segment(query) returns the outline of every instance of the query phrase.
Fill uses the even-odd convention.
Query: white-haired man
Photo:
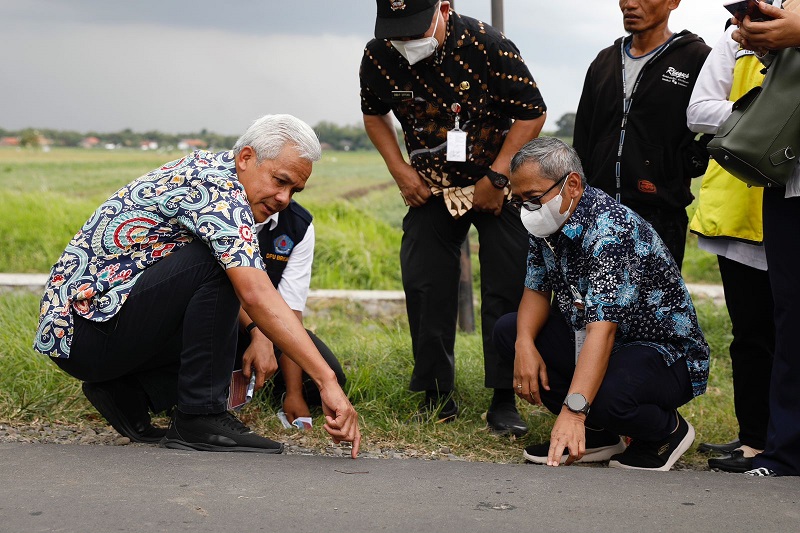
[[[251,227],[287,206],[293,194],[303,189],[322,151],[311,127],[290,115],[268,115],[257,120],[237,142],[233,150],[216,153],[197,151],[130,182],[102,204],[73,238],[53,268],[45,290],[34,347],[69,374],[83,381],[84,394],[118,432],[138,442],[160,442],[162,446],[184,449],[281,453],[283,445],[253,433],[227,410],[227,394],[236,353],[239,309],[243,308],[256,326],[311,376],[319,388],[327,421],[325,427],[335,441],[352,441],[352,457],[356,457],[361,439],[355,411],[297,318],[275,290],[265,270]],[[243,366],[254,369],[262,384],[273,360],[254,354]],[[168,431],[152,426],[149,411],[160,412],[176,405]]]

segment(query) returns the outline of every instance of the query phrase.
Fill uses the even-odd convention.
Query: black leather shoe
[[[741,446],[741,443],[738,439],[729,443],[721,444],[703,443],[699,444],[697,451],[700,453],[706,453],[729,454]]]
[[[720,457],[714,457],[707,460],[710,468],[727,472],[741,473],[745,473],[753,468],[753,458],[746,458],[742,450],[737,449],[732,451],[729,455],[725,455]]]
[[[423,401],[418,410],[412,417],[414,421],[422,423],[432,421],[436,423],[448,423],[454,421],[459,412],[458,404],[449,396],[446,400],[429,397]]]
[[[114,429],[124,436],[135,442],[156,444],[166,435],[166,429],[152,426],[146,399],[142,391],[120,380],[95,383],[83,382],[82,387],[83,393],[90,402],[111,425]]]
[[[486,417],[487,423],[492,432],[501,435],[512,434],[518,437],[524,436],[529,430],[528,426],[521,418],[514,404],[510,403],[502,403],[495,406],[491,406],[487,413]]]
[[[184,413],[176,409],[174,413],[167,433],[160,443],[161,447],[176,449],[183,449],[204,451],[245,452],[280,454],[283,450],[283,444],[258,435],[240,421],[236,416],[229,412],[215,414],[193,415]]]

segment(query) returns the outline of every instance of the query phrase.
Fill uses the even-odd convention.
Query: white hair
[[[298,156],[311,162],[315,162],[321,160],[321,147],[318,139],[312,128],[307,124],[294,116],[286,114],[276,114],[272,115],[266,115],[256,120],[238,140],[232,149],[237,156],[245,146],[249,146],[255,151],[258,163],[268,159],[276,159],[286,145],[290,144],[297,150]]]
[[[525,144],[513,157],[510,164],[510,170],[512,174],[524,164],[531,162],[538,164],[540,174],[545,178],[555,182],[559,180],[565,173],[574,172],[580,174],[582,185],[587,185],[579,156],[574,149],[559,139],[552,137],[538,137]]]

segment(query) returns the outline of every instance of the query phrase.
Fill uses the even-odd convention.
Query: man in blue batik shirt
[[[694,307],[676,264],[653,228],[635,213],[597,189],[587,186],[579,158],[572,148],[555,138],[538,138],[526,144],[511,160],[512,203],[520,209],[521,221],[530,234],[527,275],[519,312],[502,317],[494,329],[495,342],[502,356],[514,359],[514,389],[518,396],[534,404],[544,404],[557,417],[548,443],[529,446],[523,454],[528,461],[556,466],[562,463],[609,461],[610,467],[667,471],[692,444],[695,431],[676,409],[705,391],[708,374],[709,349],[699,328]],[[621,435],[633,438],[627,449]]]

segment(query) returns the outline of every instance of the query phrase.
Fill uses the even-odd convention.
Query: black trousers
[[[644,441],[656,441],[664,439],[675,429],[677,422],[675,410],[692,399],[692,387],[686,362],[681,360],[668,367],[659,352],[650,346],[638,345],[627,345],[613,352],[600,388],[591,406],[585,425],[597,429],[601,428]],[[536,338],[535,344],[546,365],[550,390],[539,389],[542,401],[553,414],[560,413],[575,371],[574,334],[560,313],[552,311],[545,325]],[[494,338],[501,357],[514,363],[515,351],[517,313],[511,313],[501,318],[496,324]]]
[[[739,439],[743,444],[758,449],[764,449],[769,417],[769,387],[775,341],[774,308],[768,273],[718,255],[719,266],[725,295],[726,305],[731,319],[733,339],[729,349],[732,364],[735,412],[739,426]]]
[[[501,216],[471,211],[456,220],[449,214],[441,197],[433,197],[421,207],[410,208],[404,219],[400,257],[414,359],[414,367],[410,387],[412,391],[433,390],[449,391],[454,388],[455,378],[454,348],[458,308],[458,288],[461,269],[460,250],[471,226],[475,226],[479,235],[479,254],[481,285],[481,312],[485,378],[485,386],[491,388],[512,388],[513,365],[499,359],[491,338],[495,323],[501,315],[517,310],[523,289],[528,243],[528,237],[517,212],[508,206],[504,207]]]
[[[775,309],[774,317],[776,338],[770,386],[770,414],[765,451],[754,459],[754,467],[767,467],[782,475],[800,475],[800,343],[797,338],[800,325],[800,277],[797,272],[800,262],[800,197],[784,198],[785,188],[765,188],[763,208],[764,236],[770,282]]]
[[[137,385],[147,394],[152,411],[159,412],[176,404],[182,412],[193,414],[219,413],[226,410],[228,390],[236,354],[239,301],[228,278],[205,244],[198,240],[187,245],[146,269],[141,275],[119,313],[107,322],[95,322],[77,317],[69,359],[52,359],[67,373],[83,381],[94,382],[122,382]]]
[[[650,212],[646,211],[636,212],[651,224],[673,257],[679,269],[681,269],[685,251],[688,223],[688,216],[685,210],[676,211],[662,210]]]
[[[334,372],[340,386],[344,388],[346,381],[346,377],[339,361],[330,348],[310,330],[306,329],[307,333],[327,364]],[[310,377],[303,371],[302,378],[303,395],[308,406],[321,406],[321,400],[318,387]],[[286,390],[286,386],[282,372],[280,368],[272,378],[272,384],[271,393],[274,400],[279,401]],[[240,369],[242,365],[242,357],[250,342],[250,335],[240,331],[238,337],[236,369]],[[275,346],[276,359],[282,357],[282,352]]]

